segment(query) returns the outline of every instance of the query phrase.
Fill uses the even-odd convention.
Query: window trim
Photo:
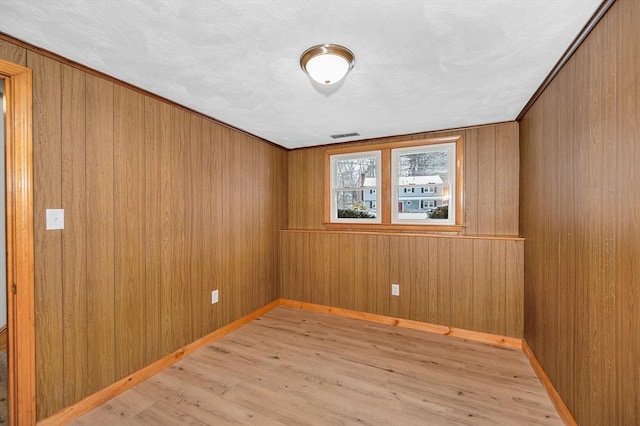
[[[450,153],[448,168],[451,173],[447,187],[452,188],[456,192],[456,185],[457,173],[455,173],[456,144],[452,142],[445,143],[430,144],[397,148],[392,148],[391,152],[392,166],[391,164],[392,178],[392,205],[400,204],[400,190],[402,187],[404,193],[415,193],[415,186],[400,185],[398,182],[399,178],[399,157],[406,153],[423,153],[437,151],[446,151]],[[453,214],[447,219],[414,219],[400,218],[400,213],[396,207],[392,212],[392,224],[399,224],[434,225],[456,225],[455,213],[457,212],[457,197],[453,197],[450,201],[449,206],[449,212]],[[407,205],[411,205],[411,201],[407,201]],[[406,190],[411,188],[411,192]]]
[[[436,232],[459,232],[463,230],[464,206],[464,139],[462,135],[430,138],[399,142],[379,144],[361,145],[326,149],[324,155],[325,164],[324,171],[324,225],[326,229],[352,229],[376,231],[381,230],[394,230]],[[391,149],[449,143],[456,143],[455,184],[455,192],[456,207],[454,224],[424,224],[392,223],[391,203],[392,197]],[[381,160],[380,169],[382,178],[377,191],[377,200],[380,223],[361,223],[331,222],[332,215],[330,199],[331,195],[331,155],[340,154],[377,151],[381,151]]]
[[[381,223],[381,208],[376,204],[376,219],[344,218],[337,218],[336,198],[337,192],[343,190],[350,191],[354,188],[339,188],[331,186],[331,176],[334,176],[336,164],[340,159],[359,158],[375,158],[376,162],[376,175],[380,176],[381,172],[382,154],[380,150],[368,150],[370,149],[352,152],[332,154],[329,158],[330,164],[329,188],[330,220],[331,223],[352,224],[377,224]],[[363,187],[364,190],[374,189],[377,195],[381,189],[381,180],[376,176],[376,187]]]

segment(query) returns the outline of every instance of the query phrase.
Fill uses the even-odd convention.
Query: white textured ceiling
[[[0,0],[0,31],[130,83],[287,148],[333,143],[330,134],[358,132],[358,137],[342,139],[338,142],[514,120],[560,57],[597,8],[602,0],[262,0]],[[325,42],[345,45],[355,53],[357,63],[339,89],[329,94],[317,91],[299,67],[299,55],[308,47]]]

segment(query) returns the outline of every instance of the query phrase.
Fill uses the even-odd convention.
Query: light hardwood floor
[[[213,425],[236,424],[272,425],[328,425],[351,424],[380,425],[562,425],[561,421],[522,351],[413,330],[284,307],[278,307],[242,328],[202,349],[155,376],[74,421],[72,425]]]

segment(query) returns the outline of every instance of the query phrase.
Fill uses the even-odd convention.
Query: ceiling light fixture
[[[332,85],[342,80],[353,67],[355,63],[355,58],[353,53],[345,47],[333,44],[325,44],[312,47],[303,52],[300,58],[300,63],[301,67],[308,75],[312,80],[322,85]]]

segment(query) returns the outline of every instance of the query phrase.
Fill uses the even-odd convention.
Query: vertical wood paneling
[[[186,205],[191,206],[186,213],[189,228],[187,232],[188,240],[188,254],[190,275],[189,280],[190,285],[189,294],[189,314],[192,318],[191,326],[190,341],[203,334],[203,306],[211,300],[203,291],[203,201],[202,182],[203,178],[202,163],[202,146],[203,124],[202,118],[192,115],[190,119],[190,131],[188,151],[188,167],[184,182],[187,189],[188,200]]]
[[[322,304],[325,301],[331,301],[331,287],[325,284],[329,282],[332,278],[331,271],[334,270],[332,259],[336,257],[337,252],[331,249],[333,244],[333,235],[329,234],[320,234],[315,236],[314,244],[310,246],[310,253],[309,258],[311,262],[310,274],[311,278],[311,295],[310,300],[314,303]],[[287,284],[286,288],[290,287]]]
[[[393,301],[395,299],[393,316],[406,318],[411,315],[412,303],[411,303],[414,290],[414,287],[423,274],[424,269],[419,266],[416,258],[417,254],[415,251],[415,240],[401,237],[396,237],[397,241],[397,251],[392,253],[392,261],[397,262],[397,274],[398,280],[393,282],[400,285],[400,296],[391,297]],[[389,287],[389,295],[391,289]]]
[[[145,284],[144,288],[145,298],[145,364],[151,363],[163,355],[162,334],[162,238],[162,224],[161,181],[162,165],[161,161],[162,143],[160,132],[161,121],[160,116],[160,109],[161,103],[155,99],[144,98],[145,164],[145,197],[144,201],[145,215],[145,267],[144,276]]]
[[[375,280],[370,280],[369,273],[370,269],[375,269],[374,265],[369,264],[370,257],[369,256],[375,236],[365,236],[365,238],[360,239],[360,243],[355,245],[354,249],[354,263],[353,267],[354,293],[359,294],[366,295],[366,297],[358,298],[354,298],[353,308],[359,311],[372,312],[372,300],[375,300],[377,289],[375,284]]]
[[[505,258],[505,308],[505,317],[507,320],[505,334],[511,336],[522,336],[524,331],[524,286],[523,282],[524,270],[524,244],[512,241],[506,241]]]
[[[240,228],[243,218],[243,212],[247,207],[240,202],[239,196],[234,203],[229,203],[224,210],[226,219],[224,223],[228,253],[226,265],[233,278],[224,283],[222,293],[231,300],[226,311],[226,319],[233,320],[239,314],[241,299],[245,296],[242,292],[242,261],[241,257],[246,241],[241,241],[242,235]],[[243,162],[242,155],[242,141],[238,139],[237,143],[232,144],[229,129],[223,129],[226,156],[231,166],[229,172],[225,174],[227,184],[224,199],[229,199],[236,194],[240,194],[247,189],[242,185],[241,166]]]
[[[306,150],[294,150],[287,153],[288,161],[288,185],[289,201],[288,228],[293,229],[304,228],[306,223],[305,216],[306,207],[305,203],[312,199],[317,199],[317,197],[313,197],[307,194],[318,187],[310,187],[311,180],[303,177],[304,167],[308,162],[307,157],[308,154]]]
[[[219,247],[221,251],[220,256],[220,269],[228,271],[233,275],[227,280],[221,279],[219,282],[220,299],[224,299],[228,298],[233,301],[232,289],[235,287],[234,283],[237,278],[232,271],[232,259],[234,255],[234,248],[232,248],[234,220],[234,205],[229,202],[221,204],[221,221]],[[234,167],[233,165],[229,168],[225,167],[221,161],[220,166],[221,173],[220,178],[220,187],[221,191],[219,195],[221,200],[231,200],[232,194],[237,193],[234,177],[232,171]],[[226,128],[219,126],[217,135],[220,148],[220,160],[236,158],[233,147],[229,140],[229,134]],[[228,321],[232,321],[233,314],[233,307],[232,303],[225,303],[219,307],[221,320],[224,323]]]
[[[326,292],[330,304],[338,303],[339,299],[339,287],[344,284],[349,285],[349,274],[345,275],[341,274],[340,263],[344,248],[341,250],[336,250],[335,247],[340,247],[340,235],[336,234],[330,234],[329,239],[328,246],[334,248],[334,249],[329,252],[328,259],[328,263],[324,269],[324,275],[328,279],[323,284],[327,286],[328,288]],[[302,271],[302,276],[306,276],[306,271]],[[307,242],[308,246],[311,246],[311,242]],[[309,239],[313,238],[310,234]]]
[[[26,66],[27,64],[27,53],[26,49],[8,42],[4,40],[0,39],[0,59],[2,59],[19,65]]]
[[[262,277],[265,281],[269,280],[270,273],[269,268],[260,260],[264,257],[267,246],[265,239],[266,235],[262,231],[269,220],[269,216],[268,211],[261,214],[253,215],[252,221],[255,232],[250,232],[249,236],[251,241],[252,253],[251,264],[249,268],[251,279],[258,277]],[[262,205],[266,204],[265,200],[268,195],[264,193],[265,183],[269,181],[269,177],[264,166],[260,158],[268,158],[267,146],[263,146],[256,150],[251,151],[251,166],[255,175],[255,179],[248,185],[250,189],[247,194],[250,198],[249,205],[257,204]],[[266,303],[258,302],[266,299],[265,293],[268,290],[266,286],[258,287],[250,286],[252,294],[249,298],[248,303],[260,303],[261,307]]]
[[[492,281],[492,262],[493,256],[492,249],[493,245],[491,240],[473,240],[473,258],[473,279],[471,287],[473,289],[470,296],[472,301],[472,322],[474,325],[474,329],[491,329],[494,325],[492,320],[495,318],[497,307],[494,302],[493,286],[487,286],[482,284]],[[492,306],[490,316],[485,307]]]
[[[543,267],[540,272],[541,277],[546,282],[555,284],[550,286],[540,295],[546,306],[558,306],[558,294],[561,283],[557,283],[557,276],[558,264],[551,262]],[[551,181],[555,182],[560,179],[560,172],[557,167],[558,160],[547,145],[540,154],[546,159],[546,163],[539,173],[549,174]],[[547,141],[554,137],[558,119],[555,108],[545,108],[542,115],[544,122],[549,124],[542,129],[542,135]],[[559,311],[555,310],[542,315],[540,320],[544,328],[549,331],[549,335],[557,335],[559,328]],[[553,232],[555,227],[553,209],[543,209],[539,214],[545,219],[541,227],[544,236]],[[541,200],[543,206],[551,199],[558,199],[558,185],[550,185],[547,189],[547,194]],[[552,258],[558,258],[559,254],[558,244],[549,244],[546,248],[546,255]],[[550,377],[557,377],[558,367],[558,358],[554,357],[553,364],[546,367]],[[546,346],[550,354],[557,351],[556,346]],[[559,382],[555,379],[554,383],[557,387]]]
[[[253,242],[253,235],[257,230],[255,222],[252,218],[253,212],[252,207],[257,200],[253,196],[254,186],[252,176],[244,170],[246,164],[238,165],[237,170],[239,176],[238,180],[241,186],[236,215],[240,217],[240,221],[236,227],[237,235],[236,241],[242,241],[242,247],[238,247],[238,254],[235,258],[238,262],[237,273],[240,279],[238,285],[236,294],[240,297],[234,299],[237,303],[236,314],[238,318],[243,315],[244,306],[251,306],[256,295],[252,282],[256,279],[256,272],[253,268],[256,257],[256,251]],[[250,143],[250,139],[247,135],[241,139],[239,161],[253,165],[252,157],[256,154]],[[258,178],[257,170],[253,167],[252,173]]]
[[[402,265],[397,258],[402,247],[400,237],[396,236],[391,236],[389,239],[389,253],[390,263],[389,268],[390,282],[388,287],[389,295],[391,289],[390,285],[396,283],[400,284],[401,275],[402,273],[400,269]],[[400,308],[399,309],[400,299],[403,295],[402,290],[399,296],[389,298],[389,315],[397,317],[399,316]]]
[[[443,323],[443,319],[439,315],[439,305],[447,302],[447,299],[439,300],[439,287],[438,283],[440,270],[440,259],[439,240],[434,238],[426,240],[427,243],[423,251],[428,254],[428,259],[423,260],[423,263],[426,263],[427,283],[427,289],[424,293],[426,297],[424,304],[425,313],[422,321],[432,323]]]
[[[521,123],[521,160],[529,156],[529,161],[521,161],[521,186],[524,187],[523,182],[527,181],[527,192],[525,198],[523,189],[520,196],[520,225],[523,235],[527,235],[526,242],[527,258],[534,250],[537,258],[544,257],[544,245],[540,239],[543,234],[540,229],[547,219],[539,220],[537,216],[529,216],[528,212],[532,212],[535,207],[541,205],[545,194],[541,187],[543,183],[531,178],[543,172],[543,157],[539,146],[532,146],[527,142],[533,139],[542,140],[542,126],[532,126],[531,124],[542,120],[541,109],[535,108],[530,110]],[[525,337],[529,345],[533,344],[527,336],[527,330],[542,329],[543,310],[546,303],[542,301],[545,289],[540,286],[533,286],[525,285],[524,292],[524,300],[527,301],[524,323]],[[537,281],[543,281],[542,272],[546,265],[542,262],[528,262],[524,264],[525,284],[527,279],[533,279]],[[541,210],[536,208],[539,214],[543,214],[547,209]],[[537,303],[528,303],[535,299]],[[535,354],[540,359],[539,351]],[[587,320],[584,325],[589,325]],[[526,234],[523,229],[527,229]]]
[[[492,289],[489,301],[493,307],[493,315],[491,323],[491,329],[499,330],[499,334],[503,335],[507,335],[506,307],[507,299],[506,295],[509,288],[520,281],[514,276],[514,282],[507,281],[506,258],[507,254],[506,249],[506,245],[507,241],[499,240],[493,240],[491,243],[491,275],[489,279],[493,284],[490,289]],[[515,305],[511,311],[514,315],[518,315]],[[520,310],[519,315],[522,319],[522,311]],[[515,304],[519,302],[515,300],[511,302]],[[510,252],[510,257],[514,256]]]
[[[202,135],[202,166],[201,193],[202,203],[201,207],[202,211],[202,229],[201,233],[202,245],[201,262],[202,260],[202,277],[201,288],[203,299],[201,302],[202,310],[202,318],[203,332],[205,334],[214,330],[215,326],[214,318],[212,314],[215,308],[210,303],[210,297],[211,291],[217,289],[214,286],[214,275],[217,270],[214,266],[215,253],[214,250],[214,238],[216,238],[214,223],[219,216],[215,215],[214,206],[217,202],[216,189],[217,185],[213,173],[213,159],[212,124],[206,120],[203,122]]]
[[[599,123],[591,128],[590,160],[589,164],[590,184],[595,196],[590,198],[593,229],[595,233],[594,250],[599,258],[592,265],[595,278],[592,289],[599,297],[590,299],[590,321],[598,325],[597,331],[592,329],[592,345],[601,348],[592,371],[592,399],[601,401],[601,407],[591,406],[591,418],[594,423],[605,424],[617,417],[617,395],[614,375],[602,373],[615,370],[615,324],[615,283],[616,241],[619,237],[615,231],[615,222],[610,218],[609,210],[616,205],[616,193],[618,189],[607,179],[615,169],[617,141],[609,135],[616,135],[617,107],[615,97],[616,78],[597,78],[591,80],[590,123]],[[596,57],[590,56],[590,73],[594,76],[615,76],[617,47],[613,40],[617,31],[598,31],[591,35],[592,48],[602,53]],[[606,17],[603,21],[605,26],[610,17]],[[627,150],[620,143],[621,150]]]
[[[274,227],[271,232],[272,238],[272,245],[276,253],[280,238],[280,230],[287,228],[289,212],[288,207],[288,198],[289,194],[288,187],[288,152],[283,150],[272,150],[274,164],[285,164],[287,167],[274,167],[272,186],[270,193],[275,195],[272,206],[274,213]],[[276,270],[275,277],[281,277],[280,262],[276,260],[275,264]],[[281,286],[281,282],[277,281],[277,290],[273,298],[280,297]]]
[[[188,155],[187,151],[189,132],[189,117],[186,112],[172,108],[171,117],[171,137],[170,148],[171,152],[170,199],[170,211],[171,243],[173,252],[171,257],[172,269],[170,278],[171,296],[170,301],[172,308],[171,316],[172,342],[175,349],[183,346],[190,341],[193,319],[190,312],[190,302],[188,296],[190,285],[189,279],[190,275],[189,266],[187,232],[188,228],[186,217],[187,213],[188,190],[183,181],[188,169]]]
[[[468,235],[475,235],[479,234],[478,222],[479,218],[477,214],[480,194],[480,189],[478,179],[478,156],[480,140],[480,129],[476,128],[465,131],[465,151],[464,174],[464,203],[465,209],[464,224],[465,226],[464,233]]]
[[[62,73],[62,205],[65,210],[65,230],[63,234],[63,283],[64,365],[64,403],[69,404],[79,400],[86,394],[85,381],[87,374],[87,293],[86,283],[87,279],[86,260],[86,217],[85,110],[85,73],[63,65]]]
[[[311,256],[310,245],[310,238],[303,238],[298,241],[297,249],[299,253],[297,259],[299,264],[296,270],[295,280],[298,283],[297,287],[296,296],[308,301],[311,296],[313,286],[317,283],[313,283],[311,278],[312,276],[308,272],[321,267]],[[336,262],[332,262],[332,266],[331,271],[335,272],[339,270],[339,266]],[[337,244],[334,240],[331,244]],[[341,275],[336,274],[338,278]]]
[[[90,75],[86,75],[86,159],[87,171],[86,175],[87,249],[87,313],[88,335],[88,371],[87,390],[90,394],[115,381],[115,340],[114,269],[115,259],[114,236],[115,228],[114,219],[114,165],[113,161],[114,149],[114,88],[112,83]],[[40,372],[43,377],[47,373]]]
[[[115,242],[114,285],[116,343],[115,374],[118,379],[139,369],[144,366],[145,352],[145,253],[144,249],[145,245],[145,170],[144,99],[141,94],[115,85],[114,92],[114,220]]]
[[[287,282],[291,282],[291,273],[293,269],[290,263],[292,260],[292,256],[288,257],[283,256],[286,254],[292,253],[290,246],[290,238],[286,235],[282,235],[280,239],[279,250],[279,254],[280,262],[281,266],[279,272],[279,281],[278,285],[279,293],[282,297],[289,298],[287,295],[290,290],[290,285],[286,289],[282,287],[282,283]]]
[[[62,152],[61,129],[61,94],[62,72],[60,64],[40,55],[29,52],[26,65],[33,70],[33,114],[34,184],[39,190],[34,191],[34,223],[36,240],[34,260],[35,264],[35,311],[37,325],[36,332],[36,371],[50,370],[49,376],[36,375],[37,405],[37,416],[41,417],[51,414],[63,405],[64,390],[62,386],[64,370],[63,357],[64,347],[63,326],[62,271],[59,266],[62,262],[62,231],[45,231],[45,209],[50,208],[62,208],[61,182],[62,178],[61,164]]]
[[[282,297],[295,300],[420,321],[516,337],[522,337],[522,299],[523,277],[522,261],[524,241],[520,240],[451,238],[408,235],[374,235],[336,232],[302,231],[282,231],[280,257]],[[391,282],[400,284],[400,296],[391,296]]]
[[[409,298],[405,300],[412,302],[408,305],[408,311],[404,314],[419,321],[428,322],[430,315],[429,309],[430,293],[431,284],[429,279],[430,269],[432,265],[431,258],[437,257],[437,250],[430,253],[429,246],[431,239],[423,238],[412,238],[407,241],[410,243],[409,249],[410,251],[407,255],[407,261],[404,267],[411,275],[406,279],[402,279],[402,283],[408,283],[410,286],[401,286],[401,290],[410,291]],[[437,268],[434,268],[434,273],[437,274]]]
[[[519,209],[517,208],[519,201],[519,186],[517,177],[519,176],[519,162],[513,160],[519,158],[519,144],[512,141],[519,141],[518,131],[518,127],[510,124],[496,125],[495,132],[495,163],[494,163],[496,178],[495,179],[495,211],[500,213],[496,213],[494,217],[495,223],[495,233],[498,235],[519,235]]]
[[[337,271],[339,276],[333,282],[337,287],[333,293],[337,296],[334,300],[333,306],[348,308],[353,307],[355,303],[354,280],[353,281],[354,262],[356,247],[355,237],[353,235],[346,234],[342,235],[338,235],[336,247],[346,248],[346,250],[339,249],[335,251],[339,254]]]
[[[368,144],[385,143],[444,136],[463,135],[465,140],[465,153],[464,164],[465,186],[464,228],[462,235],[518,235],[519,230],[518,223],[519,172],[518,123],[511,122],[445,132],[433,132],[379,139],[367,142],[352,142],[350,146],[364,146]],[[288,229],[323,229],[324,185],[324,153],[327,148],[337,148],[343,144],[293,150],[288,152]]]
[[[391,280],[389,275],[391,270],[390,263],[391,256],[389,238],[381,236],[376,237],[377,244],[368,253],[371,259],[370,265],[373,264],[370,268],[371,277],[369,283],[375,283],[375,298],[369,302],[371,306],[371,312],[376,313],[385,313],[389,312],[389,298],[384,296],[390,294],[390,284]],[[359,300],[359,293],[356,293],[356,300]]]
[[[470,324],[467,328],[472,329],[476,326],[475,315],[483,315],[484,311],[476,313],[474,310],[474,303],[473,299],[474,293],[474,267],[478,264],[474,260],[474,244],[473,240],[463,240],[451,243],[451,298],[456,301],[451,308],[451,322],[454,324]]]
[[[310,268],[309,237],[295,238],[291,243],[291,248],[295,255],[291,269],[293,273],[290,277],[291,281],[296,283],[296,285],[291,287],[287,293],[296,300],[304,300],[304,297],[308,294],[310,287],[309,283],[311,278],[307,272]]]
[[[582,354],[576,353],[572,340],[559,342],[552,333],[541,334],[544,350],[549,352],[544,358],[548,366],[551,352],[561,347],[569,348],[575,354],[576,362],[575,370],[578,383],[574,389],[561,389],[562,394],[573,413],[588,413],[592,408],[591,390],[592,386],[591,368],[595,354],[591,350],[591,333],[597,329],[597,325],[590,323],[590,300],[597,295],[591,291],[590,287],[583,284],[592,282],[594,275],[591,266],[592,238],[577,238],[575,267],[560,276],[575,274],[577,287],[575,291],[575,299],[569,307],[575,310],[574,320],[581,325],[578,331],[576,340],[584,350]],[[575,189],[575,211],[564,221],[577,223],[576,236],[582,235],[589,236],[593,226],[589,203],[592,193],[590,170],[588,166],[591,151],[583,145],[581,140],[590,140],[590,102],[585,102],[584,94],[591,91],[590,55],[576,51],[575,71],[563,73],[561,77],[569,87],[571,83],[567,79],[574,79],[576,90],[569,102],[576,102],[577,108],[564,114],[564,120],[570,114],[575,116],[575,136],[569,146],[573,145],[573,149],[566,156],[575,156],[563,168],[568,172],[572,172],[576,177],[576,182],[585,182],[585,185],[572,185]],[[548,245],[555,244],[548,224],[542,224],[540,234],[546,244],[536,245],[536,255],[544,255]],[[563,317],[562,312],[566,307],[542,304],[535,307],[540,315]],[[556,138],[557,127],[546,121],[544,127],[534,120],[534,126],[541,129],[539,134],[550,134]],[[540,108],[542,116],[551,109],[554,99],[545,98],[545,108]],[[549,377],[560,388],[566,380],[550,372]],[[555,148],[546,144],[540,144],[546,150],[545,155],[554,155]],[[550,292],[546,284],[536,288],[538,293]],[[565,252],[561,262],[571,262],[570,254]],[[536,165],[541,169],[544,160],[537,157]],[[547,265],[536,262],[529,262],[544,269]],[[578,398],[578,403],[576,407],[572,398]],[[574,66],[569,63],[565,70],[569,70]],[[538,181],[542,186],[548,182]]]
[[[276,160],[276,150],[271,146],[264,144],[253,150],[253,161],[254,169],[258,175],[257,179],[260,183],[254,186],[252,198],[257,205],[266,206],[261,214],[248,216],[257,222],[257,232],[252,232],[253,240],[254,256],[252,268],[255,272],[255,276],[262,277],[266,285],[252,288],[255,294],[253,303],[257,303],[256,309],[278,298],[276,286],[278,280],[276,275],[278,262],[263,262],[272,253],[278,253],[278,234],[274,235],[273,230],[280,229],[276,212],[282,205],[278,203],[278,193],[286,191],[286,187],[282,190],[271,192],[272,184],[276,175],[276,169],[272,166]]]
[[[245,183],[245,172],[243,168],[245,161],[245,142],[243,137],[232,143],[230,131],[225,129],[225,141],[230,157],[229,161],[232,166],[229,176],[231,184],[229,188],[229,198],[233,198],[235,202],[229,204],[228,211],[228,229],[229,241],[230,256],[228,260],[229,270],[233,278],[228,281],[224,292],[230,300],[229,320],[235,320],[241,316],[241,307],[246,294],[244,290],[244,278],[246,273],[245,262],[250,261],[251,253],[247,243],[246,234],[243,226],[248,209],[244,194],[249,191],[250,184]]]
[[[163,102],[160,106],[159,117],[160,158],[161,172],[160,180],[161,214],[161,283],[160,308],[162,341],[162,353],[169,353],[176,348],[173,337],[173,306],[172,299],[174,262],[173,223],[172,196],[173,196],[172,162],[173,158],[172,153],[173,146],[172,127],[172,108]]]
[[[389,260],[388,237],[377,235],[365,235],[354,240],[354,290],[355,298],[352,309],[365,312],[380,313],[389,311],[387,294],[390,290],[389,271]],[[325,245],[313,244],[310,250],[328,250]],[[321,282],[316,282],[315,286],[320,290],[324,287]],[[322,253],[313,256],[322,258]],[[320,235],[315,238],[324,238]]]
[[[324,174],[324,149],[312,148],[301,150],[296,150],[288,152],[289,200],[290,205],[296,208],[289,208],[289,229],[305,229],[311,223],[318,225],[324,221],[322,204],[318,204],[318,200],[322,201],[322,196],[324,188],[323,178]]]
[[[564,207],[553,215],[559,226],[566,231],[559,234],[558,252],[562,254],[567,264],[575,264],[576,243],[573,237],[579,227],[571,218],[576,216],[580,210],[576,206],[577,195],[585,191],[574,185],[570,186],[554,186],[552,192],[554,199],[560,198],[564,200]],[[557,105],[557,121],[566,125],[569,130],[565,141],[567,148],[553,156],[553,171],[564,167],[569,175],[575,173],[575,148],[574,143],[576,139],[574,134],[575,124],[571,106],[574,102],[576,86],[569,82],[575,78],[575,67],[571,67],[572,71],[561,76],[559,82],[566,84],[568,89],[567,94],[560,99]],[[571,311],[575,311],[577,287],[575,271],[565,268],[557,268],[557,281],[562,284],[558,286],[557,305],[565,307]],[[578,328],[583,328],[576,319],[576,315],[570,315],[563,318],[558,317],[558,329],[567,335],[571,336],[579,333]],[[560,375],[556,381],[556,386],[559,391],[565,393],[573,393],[572,389],[576,389],[575,383],[579,378],[574,375]],[[578,360],[575,354],[571,356],[558,357],[558,371],[574,371]],[[562,353],[570,353],[572,349],[568,339],[562,339],[554,349]],[[549,216],[546,220],[554,220]],[[551,128],[557,127],[552,124]]]
[[[495,201],[496,195],[496,142],[495,138],[496,126],[478,128],[477,167],[477,208],[476,212],[477,224],[477,233],[485,235],[495,235],[495,228],[496,216],[503,213],[497,210]]]
[[[225,159],[222,138],[222,126],[216,124],[212,124],[211,129],[211,139],[209,143],[209,154],[211,165],[209,172],[210,183],[212,183],[209,194],[212,201],[212,232],[206,243],[208,258],[212,266],[212,285],[211,290],[223,290],[226,277],[223,272],[226,264],[226,258],[228,251],[224,245],[224,229],[224,212],[226,203],[222,203],[217,200],[223,200],[226,190],[223,179],[224,172],[225,168],[223,163]],[[216,327],[224,323],[223,305],[220,304],[211,306],[209,313],[210,323]],[[227,295],[221,292],[222,302]]]
[[[34,72],[34,196],[36,285],[37,417],[43,418],[114,382],[116,378],[135,370],[276,298],[279,230],[287,225],[287,151],[227,128],[202,117],[25,49],[1,38],[0,58],[29,66]],[[45,208],[65,208],[66,230],[44,231]],[[209,292],[213,287],[220,290],[220,303],[211,306]]]
[[[288,202],[287,204],[288,190],[287,186],[288,178],[287,167],[272,167],[271,171],[271,191],[272,197],[270,197],[271,204],[272,226],[270,233],[271,245],[273,253],[278,253],[280,237],[279,231],[286,228],[288,221]],[[273,262],[274,281],[273,292],[271,296],[274,300],[280,296],[280,261]],[[287,151],[274,149],[270,149],[272,164],[287,164]],[[277,182],[284,182],[284,186],[279,186]]]
[[[451,262],[451,239],[437,239],[438,270],[436,283],[437,289],[436,291],[438,300],[437,311],[437,319],[436,323],[447,324],[452,324],[452,307],[455,302],[455,298],[451,284],[452,263]],[[518,334],[510,334],[513,336],[518,336]]]
[[[521,126],[521,229],[528,242],[525,257],[525,339],[579,424],[635,424],[640,416],[639,378],[640,334],[635,332],[640,326],[637,252],[640,245],[638,234],[639,215],[638,188],[640,181],[638,166],[640,77],[638,73],[640,52],[640,3],[630,0],[618,0],[611,8],[525,116]],[[559,207],[540,209],[540,202]]]
[[[620,399],[617,409],[617,425],[640,418],[640,369],[636,368],[640,357],[640,333],[630,333],[629,330],[640,330],[640,286],[637,281],[638,273],[637,251],[630,248],[640,246],[640,208],[619,208],[616,213],[615,222],[617,239],[616,244],[615,310],[616,314],[615,330],[616,338],[616,376],[625,375],[616,380],[616,394]],[[638,71],[640,67],[640,45],[637,41],[640,12],[640,3],[627,1],[616,17],[616,39],[609,41],[618,47],[616,61],[616,66],[619,71],[615,96],[617,114],[615,118],[616,141],[626,141],[623,147],[616,147],[616,166],[615,182],[620,182],[620,187],[616,194],[615,206],[640,206],[640,192],[637,187],[640,180],[640,148],[638,148],[638,135],[640,135],[640,85],[638,81]]]

